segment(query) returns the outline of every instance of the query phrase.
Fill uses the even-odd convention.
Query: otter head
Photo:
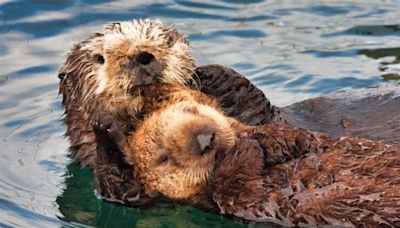
[[[69,77],[75,84],[74,96],[81,101],[80,105],[85,108],[91,108],[102,109],[114,114],[121,110],[126,111],[133,116],[142,103],[139,94],[140,86],[157,83],[168,83],[178,85],[185,85],[191,78],[195,65],[190,53],[188,41],[175,30],[165,25],[160,21],[147,19],[113,23],[104,27],[102,32],[94,34],[87,39],[74,45],[70,51],[65,62],[60,71],[61,78]]]
[[[126,155],[128,162],[137,166],[141,180],[144,186],[146,193],[150,195],[160,193],[168,198],[177,199],[188,199],[201,191],[208,181],[220,159],[233,146],[235,139],[235,135],[231,125],[230,119],[226,117],[214,108],[191,101],[184,101],[169,106],[165,109],[157,111],[144,120],[130,140],[129,150]]]

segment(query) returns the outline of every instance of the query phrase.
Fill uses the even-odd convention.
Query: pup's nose
[[[212,143],[214,138],[214,134],[210,133],[211,134],[200,134],[197,136],[197,140],[199,144],[201,155],[205,153],[211,149],[212,149]]]
[[[146,65],[152,62],[154,58],[155,58],[153,54],[147,52],[143,52],[139,54],[135,58],[137,62],[141,64]]]

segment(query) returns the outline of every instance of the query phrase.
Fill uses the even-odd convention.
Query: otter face
[[[114,23],[105,27],[101,33],[96,33],[84,41],[73,46],[60,72],[72,76],[77,85],[77,96],[81,97],[84,104],[97,105],[92,101],[102,97],[104,101],[97,104],[106,104],[107,111],[113,112],[120,108],[134,109],[137,105],[127,102],[139,97],[138,92],[141,86],[156,83],[169,83],[179,85],[184,85],[190,80],[195,68],[194,61],[191,56],[188,41],[175,30],[163,24],[159,21],[146,19]]]
[[[126,156],[128,161],[137,166],[140,175],[146,191],[150,196],[153,193],[160,193],[167,197],[175,199],[186,199],[200,192],[207,182],[220,158],[229,150],[234,143],[235,137],[228,118],[213,108],[208,106],[186,101],[171,105],[165,109],[158,111],[146,119],[132,137],[130,141],[130,153]]]

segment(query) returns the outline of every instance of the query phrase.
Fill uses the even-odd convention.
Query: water
[[[87,37],[91,31],[98,31],[105,22],[137,18],[156,17],[172,24],[190,38],[194,56],[199,64],[218,63],[232,67],[250,79],[265,92],[274,104],[281,106],[337,90],[369,87],[385,83],[399,84],[400,77],[400,1],[389,0],[359,1],[285,1],[241,0],[199,1],[159,0],[134,2],[126,1],[107,2],[82,0],[78,1],[4,1],[0,2],[0,74],[0,227],[27,227],[138,226],[173,227],[217,226],[228,227],[246,225],[185,205],[173,205],[166,203],[150,209],[127,208],[98,200],[93,191],[93,181],[90,171],[73,164],[66,154],[68,143],[63,137],[64,127],[61,121],[62,110],[58,90],[57,68],[61,65],[65,54],[73,42]]]

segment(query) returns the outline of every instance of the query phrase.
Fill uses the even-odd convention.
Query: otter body
[[[235,146],[229,152],[208,183],[206,189],[212,195],[212,199],[218,206],[219,212],[258,222],[272,222],[290,226],[323,226],[358,227],[400,227],[400,178],[398,174],[400,170],[400,148],[375,141],[352,137],[332,138],[322,134],[299,129],[283,124],[272,124],[252,128],[242,132]]]
[[[70,141],[70,156],[77,162],[94,170],[96,174],[97,188],[101,195],[107,199],[135,205],[142,202],[138,197],[142,190],[141,184],[136,181],[138,171],[126,163],[118,148],[113,142],[121,137],[94,131],[90,119],[100,118],[102,112],[110,113],[111,122],[117,122],[124,138],[134,132],[138,123],[157,106],[157,101],[153,100],[154,104],[143,102],[142,86],[164,83],[200,91],[213,98],[225,115],[233,117],[244,124],[255,125],[287,121],[295,126],[300,126],[338,135],[352,134],[381,140],[399,145],[398,134],[392,134],[400,129],[399,114],[400,100],[387,95],[383,100],[379,95],[373,98],[382,104],[382,109],[392,111],[382,119],[381,114],[370,105],[372,99],[364,99],[364,107],[357,107],[372,115],[365,116],[353,109],[342,99],[331,100],[319,106],[337,107],[327,115],[316,110],[315,102],[304,102],[283,108],[283,116],[277,107],[271,105],[264,93],[243,76],[228,68],[218,65],[209,65],[196,68],[189,52],[188,41],[175,30],[157,21],[146,20],[114,23],[106,26],[104,30],[73,46],[67,56],[66,60],[59,73],[61,93],[65,110],[66,135]],[[343,118],[343,112],[350,116],[350,131],[335,128]],[[321,118],[329,122],[329,126],[317,121]],[[382,123],[390,123],[391,132],[385,131],[388,127]],[[119,152],[114,154],[105,153],[108,149]],[[374,118],[374,114],[381,117]],[[354,101],[356,105],[361,103]]]
[[[159,99],[150,95],[153,99],[144,99],[143,88],[154,86],[160,88],[163,83],[203,92],[217,101],[224,110],[226,115],[232,116],[248,124],[261,124],[273,121],[282,121],[278,109],[271,105],[262,92],[245,78],[232,70],[219,65],[211,65],[195,68],[194,62],[189,52],[188,41],[174,29],[164,25],[159,21],[146,20],[142,21],[132,21],[113,23],[106,26],[100,33],[95,33],[84,41],[74,44],[68,54],[64,64],[59,70],[60,86],[65,111],[66,135],[70,141],[70,154],[74,161],[90,168],[95,172],[97,189],[101,196],[109,201],[125,203],[136,205],[147,201],[146,197],[140,198],[142,185],[136,181],[138,171],[133,167],[127,165],[120,153],[107,154],[103,151],[115,150],[114,139],[110,140],[108,134],[102,134],[93,129],[91,119],[96,119],[100,113],[107,112],[113,120],[117,120],[119,128],[124,138],[134,132],[137,124],[149,113],[160,105]],[[242,108],[248,109],[244,112],[239,110]],[[146,95],[152,94],[147,90]],[[241,91],[239,97],[237,91]],[[169,89],[165,88],[164,93]]]
[[[139,125],[138,130],[119,147],[126,159],[128,165],[133,165],[138,168],[139,181],[144,185],[144,193],[151,197],[161,195],[170,199],[187,201],[216,211],[223,214],[233,215],[248,220],[260,222],[273,222],[291,226],[305,225],[323,225],[375,227],[379,226],[398,227],[400,223],[400,148],[365,139],[348,137],[331,138],[323,134],[292,127],[286,124],[279,123],[253,127],[244,125],[226,116],[213,106],[194,99],[171,102],[151,114]],[[109,133],[114,135],[119,131],[115,129]]]
[[[249,124],[256,124],[267,123],[273,120],[282,120],[278,110],[270,104],[262,92],[241,75],[227,68],[217,65],[204,66],[196,68],[190,53],[189,44],[186,38],[181,35],[175,30],[157,20],[147,20],[141,21],[128,21],[109,24],[101,32],[95,33],[84,41],[74,44],[68,54],[64,63],[59,72],[60,84],[60,94],[62,94],[65,111],[66,135],[71,142],[70,150],[72,158],[77,162],[95,170],[96,140],[90,121],[91,116],[98,112],[107,112],[120,122],[122,127],[127,135],[134,131],[136,124],[144,114],[143,109],[144,103],[140,87],[148,85],[169,84],[201,91],[216,99],[226,111],[225,113]],[[246,112],[239,111],[239,107],[246,108]],[[241,91],[239,98],[237,91]]]
[[[127,137],[134,137],[132,136],[127,136],[120,122],[108,113],[98,112],[92,116],[91,121],[98,146],[97,147],[94,169],[97,189],[101,196],[110,201],[124,203],[131,205],[142,205],[150,201],[154,194],[149,194],[149,192],[145,192],[139,180],[138,169],[126,162],[125,156],[123,153],[127,144]],[[172,104],[184,102],[189,102],[195,104],[201,104],[214,109],[218,108],[218,103],[213,99],[200,92],[168,84],[151,85],[143,86],[141,91],[144,104],[140,113],[137,114],[138,118],[144,120],[136,122],[140,126],[143,124],[151,124],[151,121],[144,121],[156,113],[162,112]],[[135,132],[131,133],[137,138],[128,140],[130,142],[137,141],[137,145],[149,146],[155,145],[162,132],[159,126],[148,126],[145,133],[141,132],[142,127],[138,127],[139,133]],[[172,112],[165,121],[169,121],[174,122],[178,121],[181,117]],[[144,149],[142,153],[146,154]]]

